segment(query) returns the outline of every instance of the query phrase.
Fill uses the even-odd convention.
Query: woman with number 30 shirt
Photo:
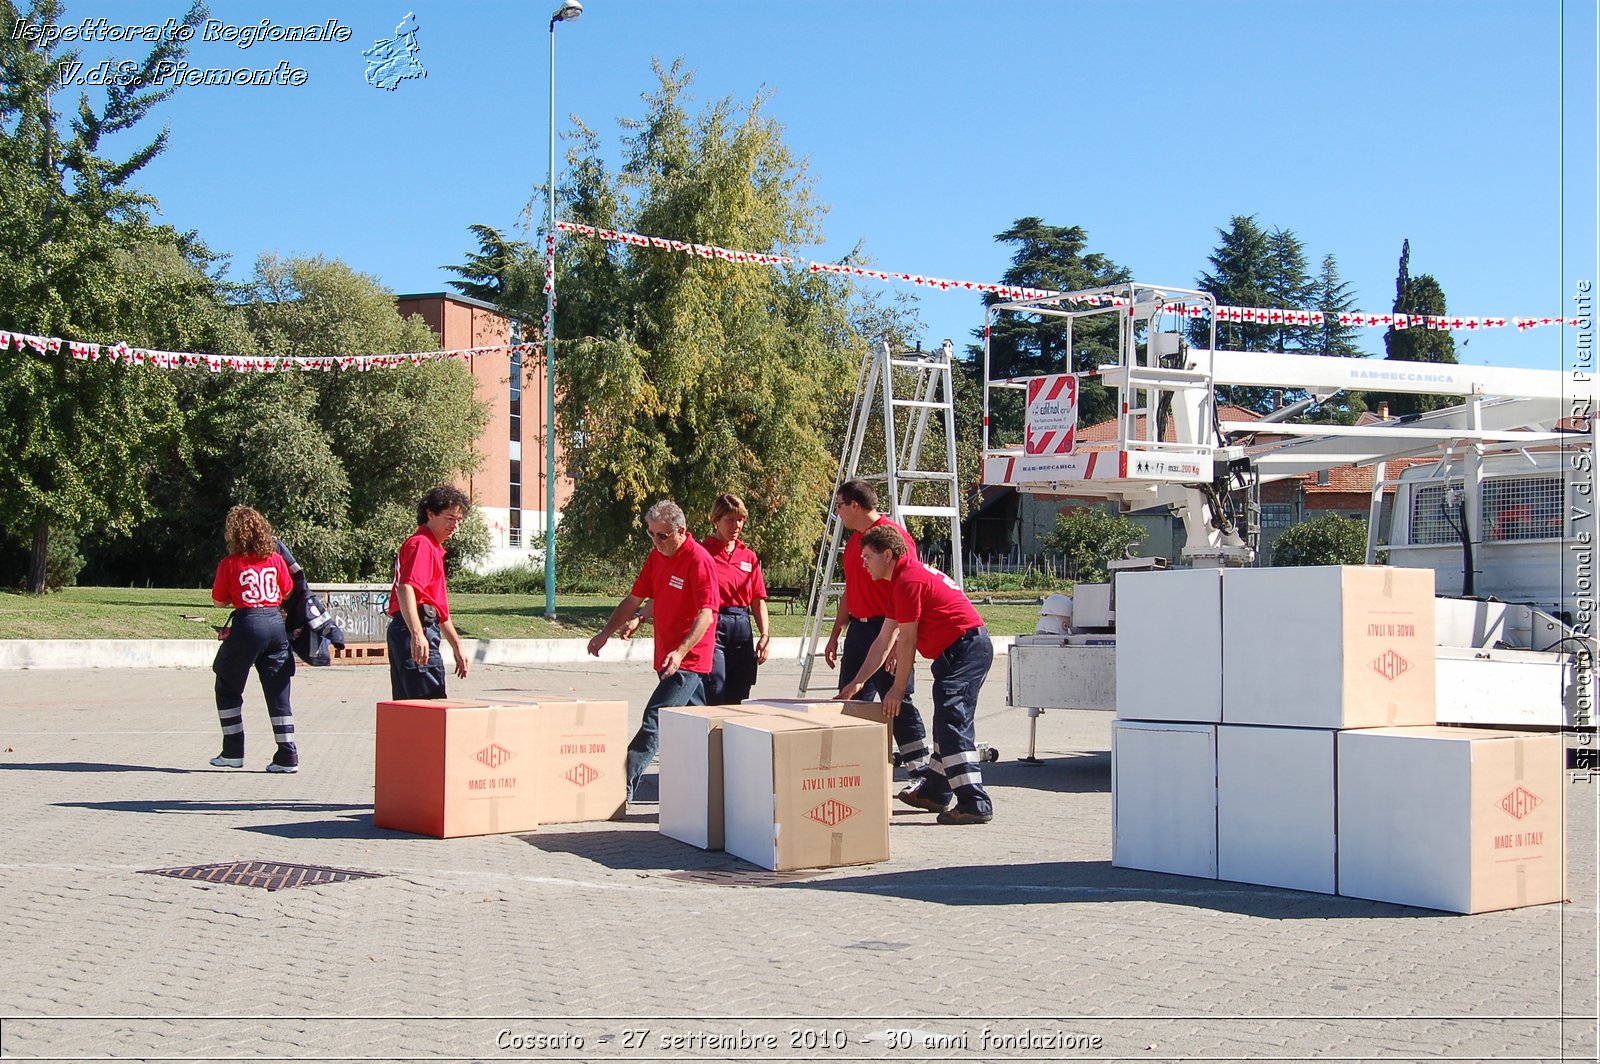
[[[289,693],[295,665],[279,605],[292,589],[288,566],[277,551],[274,531],[261,514],[246,506],[234,506],[225,517],[226,557],[219,563],[212,591],[214,605],[234,609],[214,663],[216,704],[223,737],[222,752],[210,762],[215,767],[236,768],[244,765],[243,694],[252,666],[258,673],[278,748],[266,771],[274,773],[295,773],[299,766]]]

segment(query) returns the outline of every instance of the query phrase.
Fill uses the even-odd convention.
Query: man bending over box
[[[974,719],[978,696],[993,661],[993,648],[983,621],[963,592],[947,576],[910,558],[898,529],[882,524],[865,532],[861,540],[862,560],[874,580],[889,582],[891,595],[889,618],[898,624],[895,680],[884,696],[884,712],[891,720],[899,709],[909,685],[917,652],[932,660],[934,753],[927,773],[898,798],[907,804],[937,812],[940,824],[984,824],[993,819],[992,803],[982,784],[975,744]]]

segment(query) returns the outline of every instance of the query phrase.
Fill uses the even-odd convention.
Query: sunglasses
[[[646,529],[647,535],[658,542],[668,540],[672,538],[677,534],[676,530],[665,532],[660,532]]]

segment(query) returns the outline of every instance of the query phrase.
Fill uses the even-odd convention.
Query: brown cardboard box
[[[759,707],[737,706],[695,706],[691,707],[662,707],[660,715],[660,746],[658,756],[659,801],[658,826],[662,834],[709,851],[724,848],[724,813],[722,723],[726,718],[760,713]]]
[[[771,870],[829,867],[876,862],[889,859],[889,765],[882,755],[884,725],[840,715],[816,713],[733,717],[723,719],[725,847],[729,853]]]
[[[1434,571],[1378,566],[1326,566],[1228,570],[1222,582],[1223,642],[1222,723],[1336,729],[1435,724],[1436,717]]]
[[[541,824],[612,820],[624,813],[626,805],[626,760],[629,714],[626,701],[539,701],[534,712],[534,759],[532,767]]]
[[[1342,895],[1465,913],[1474,913],[1560,901],[1565,899],[1565,747],[1562,735],[1446,727],[1413,727],[1341,731],[1337,738],[1337,890]]]
[[[534,775],[537,747],[536,710],[527,706],[506,706],[471,700],[413,700],[379,702],[376,711],[374,826],[445,838],[533,830],[540,820]]]

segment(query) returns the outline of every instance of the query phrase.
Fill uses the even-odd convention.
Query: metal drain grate
[[[685,882],[724,886],[767,886],[810,879],[823,874],[823,870],[769,871],[761,869],[749,869],[724,867],[663,873],[659,878]]]
[[[273,891],[304,886],[311,886],[362,879],[381,878],[381,874],[326,867],[258,861],[231,862],[163,869],[141,870],[141,874],[151,874],[204,882],[255,887]]]

